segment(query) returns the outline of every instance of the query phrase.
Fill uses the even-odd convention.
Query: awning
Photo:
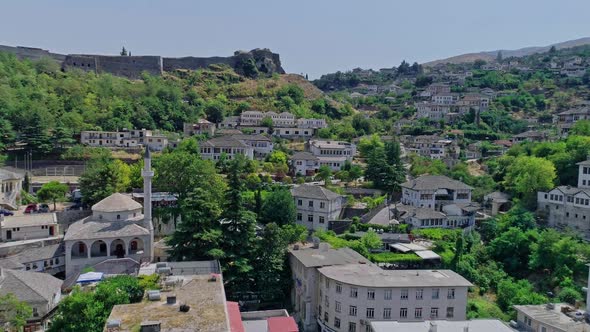
[[[423,259],[426,260],[440,259],[441,257],[437,254],[434,252],[430,250],[423,250],[421,251],[417,251],[414,253]]]
[[[104,273],[100,272],[89,272],[80,275],[77,280],[76,283],[84,284],[85,283],[97,282],[103,280],[104,276]]]

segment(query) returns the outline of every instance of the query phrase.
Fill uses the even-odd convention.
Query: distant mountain
[[[433,66],[442,63],[451,63],[456,64],[469,62],[473,62],[479,59],[481,60],[490,61],[495,59],[499,51],[501,51],[504,58],[513,57],[522,57],[537,53],[547,52],[553,45],[558,49],[570,48],[590,44],[590,37],[586,37],[582,38],[544,46],[527,47],[515,50],[502,50],[486,51],[475,53],[469,53],[429,62],[422,64],[425,66]]]

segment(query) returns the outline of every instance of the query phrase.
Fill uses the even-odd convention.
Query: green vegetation
[[[38,198],[42,201],[51,201],[53,204],[53,210],[56,211],[56,202],[64,200],[66,194],[69,190],[68,186],[57,181],[52,181],[43,185],[36,194]]]
[[[0,328],[0,332],[17,331],[22,331],[22,329],[26,324],[26,320],[32,317],[32,308],[25,302],[18,299],[12,294],[8,294],[0,297],[0,319],[5,325]]]

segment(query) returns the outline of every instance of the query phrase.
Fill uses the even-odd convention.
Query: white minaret
[[[145,223],[148,228],[150,232],[150,261],[153,261],[154,255],[153,249],[154,243],[154,228],[152,218],[152,178],[154,177],[154,173],[151,169],[151,154],[149,149],[150,148],[146,146],[144,158],[144,168],[142,171],[142,176],[144,180],[144,200],[143,204],[144,212],[144,217]]]

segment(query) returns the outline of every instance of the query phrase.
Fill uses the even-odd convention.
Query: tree
[[[68,186],[57,181],[52,181],[45,184],[41,187],[37,193],[38,198],[42,201],[51,201],[53,204],[53,210],[56,211],[56,202],[64,199],[66,194],[69,190]]]
[[[578,120],[573,126],[570,130],[570,135],[590,136],[590,120]]]
[[[542,158],[523,156],[519,156],[515,160],[507,169],[503,184],[507,188],[519,197],[521,197],[527,206],[534,206],[536,202],[536,196],[538,191],[546,191],[553,188],[556,175],[555,168],[552,162]]]
[[[553,44],[549,50],[549,54],[553,54],[557,53],[557,50],[555,46]]]
[[[123,46],[121,51],[120,54],[122,56],[128,56],[128,53],[125,47]]]
[[[349,171],[348,170],[349,176],[349,180],[354,181],[358,179],[363,175],[363,171],[361,167],[357,165],[352,165]]]
[[[374,249],[378,249],[382,248],[383,244],[381,239],[377,233],[373,230],[369,230],[366,234],[362,236],[360,241],[361,241],[364,246],[369,250]]]
[[[497,261],[503,264],[506,272],[511,275],[517,275],[521,276],[526,275],[527,270],[523,268],[528,266],[531,245],[537,241],[538,233],[536,230],[530,230],[523,233],[522,230],[515,227],[511,227],[489,243],[488,250],[489,254]]]
[[[358,149],[362,157],[366,158],[370,156],[373,151],[378,148],[382,148],[385,146],[378,135],[374,134],[368,137],[361,137],[358,145]]]
[[[126,191],[130,183],[129,175],[130,171],[127,165],[125,165],[120,161],[102,157],[91,160],[86,170],[80,177],[80,189],[85,203],[92,205],[116,192]]]
[[[497,303],[502,310],[507,311],[514,312],[512,308],[513,305],[522,305],[524,304],[529,305],[546,303],[546,297],[535,292],[531,283],[526,280],[521,280],[515,281],[509,278],[502,281],[498,284],[497,299]]]
[[[205,113],[208,121],[218,124],[218,123],[222,122],[225,116],[225,106],[221,101],[217,100],[211,100],[206,104],[205,109]]]
[[[275,223],[268,223],[265,227],[256,244],[255,254],[252,258],[253,272],[253,277],[258,291],[263,293],[265,298],[275,299],[281,301],[288,297],[290,286],[290,280],[289,269],[287,263],[287,247],[288,243],[285,231]]]
[[[500,63],[503,61],[503,55],[502,51],[498,51],[496,58],[496,60],[499,64]]]
[[[32,317],[32,308],[25,302],[20,300],[13,294],[10,293],[0,297],[0,321],[7,323],[10,331],[21,331],[26,324],[26,320]],[[4,331],[1,327],[0,331]]]
[[[332,171],[330,167],[326,165],[321,165],[317,174],[316,177],[317,178],[325,182],[325,184],[329,184],[332,175]]]
[[[260,215],[260,221],[266,224],[270,223],[274,223],[278,225],[295,224],[296,214],[296,209],[293,197],[288,189],[282,188],[276,188],[267,195],[263,202]]]

